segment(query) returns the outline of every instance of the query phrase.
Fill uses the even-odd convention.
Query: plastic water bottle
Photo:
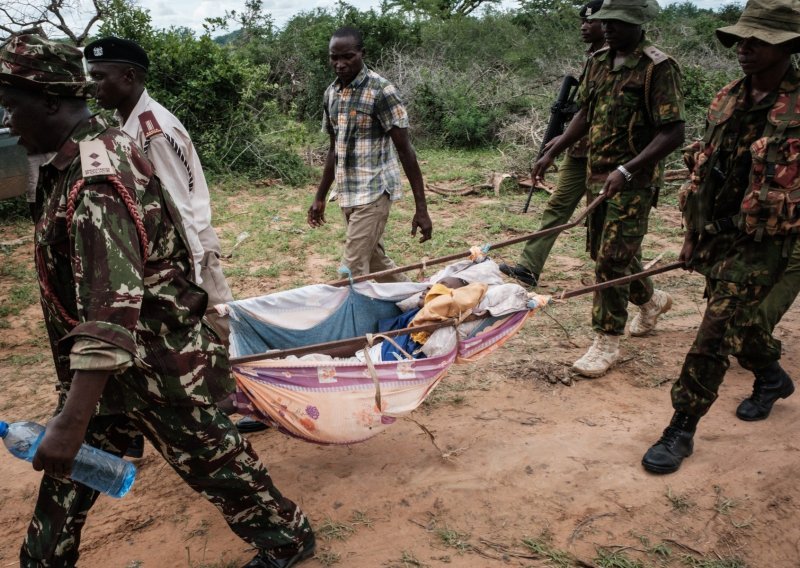
[[[136,467],[128,461],[83,443],[73,463],[70,478],[102,493],[118,498],[124,496],[133,484],[136,473]],[[39,424],[27,421],[11,423],[0,421],[0,437],[13,456],[31,462],[45,433],[45,427]]]

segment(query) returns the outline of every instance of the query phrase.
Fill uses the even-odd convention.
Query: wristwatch
[[[625,179],[627,183],[631,181],[633,177],[633,174],[629,171],[622,165],[620,165],[615,169],[622,174]]]

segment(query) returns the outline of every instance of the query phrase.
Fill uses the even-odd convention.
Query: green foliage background
[[[334,29],[350,24],[363,30],[368,64],[397,85],[409,107],[414,141],[429,147],[466,148],[499,146],[511,156],[509,168],[523,168],[534,154],[560,79],[565,73],[580,74],[584,58],[577,13],[580,4],[569,0],[521,0],[517,9],[499,11],[491,1],[463,16],[464,3],[441,3],[395,0],[370,10],[359,10],[341,1],[335,9],[318,9],[298,13],[279,29],[258,0],[248,0],[245,9],[208,22],[203,35],[182,28],[156,29],[148,13],[128,0],[114,0],[97,36],[112,34],[140,41],[150,55],[152,63],[148,86],[150,93],[180,118],[192,134],[208,169],[213,173],[259,178],[277,177],[290,184],[309,182],[312,158],[324,152],[326,140],[320,131],[322,93],[333,77],[327,65],[327,43]],[[669,5],[646,29],[650,37],[682,65],[691,136],[701,129],[704,111],[714,93],[739,72],[733,52],[722,48],[714,37],[714,29],[737,20],[742,8],[734,3],[711,11],[685,3]]]

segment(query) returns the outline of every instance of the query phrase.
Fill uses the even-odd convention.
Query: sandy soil
[[[684,566],[794,568],[800,566],[800,441],[800,395],[778,403],[768,421],[744,424],[733,416],[737,403],[749,394],[752,377],[733,363],[716,405],[699,426],[695,453],[676,475],[652,476],[640,467],[641,454],[657,439],[670,417],[669,391],[703,310],[700,279],[694,275],[670,273],[657,278],[658,285],[673,294],[676,303],[651,337],[623,340],[623,363],[602,379],[580,380],[568,374],[568,365],[588,347],[589,298],[574,299],[532,319],[518,336],[486,361],[454,368],[428,403],[388,431],[364,443],[347,447],[320,447],[269,431],[250,436],[283,493],[301,503],[320,535],[318,556],[302,566],[385,567]],[[148,445],[132,493],[120,500],[100,498],[84,532],[81,567],[239,567],[254,553],[229,530],[215,509],[188,489]],[[37,306],[29,308],[2,331],[0,417],[13,420],[30,418],[44,420],[54,403],[53,380]],[[13,566],[33,506],[39,477],[26,463],[0,457],[0,567]],[[800,376],[798,350],[800,319],[795,306],[776,331],[784,343],[784,366],[791,375]],[[549,282],[551,286],[571,284],[591,276],[587,267],[558,254],[550,262],[570,280]],[[20,244],[12,254],[31,255],[31,243]],[[9,278],[0,278],[0,292],[9,293]],[[31,357],[31,338],[44,356]],[[435,444],[414,421],[423,425],[435,435]],[[622,555],[640,564],[622,564]]]

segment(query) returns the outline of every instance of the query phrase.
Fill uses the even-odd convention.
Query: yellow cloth
[[[423,306],[411,322],[410,327],[415,327],[427,324],[443,321],[450,318],[460,318],[470,313],[473,308],[480,302],[488,289],[488,285],[481,283],[473,283],[463,287],[455,289],[448,288],[442,284],[436,283],[431,288],[425,297]],[[423,331],[410,334],[412,339],[418,343],[424,344],[430,336],[430,332]]]

